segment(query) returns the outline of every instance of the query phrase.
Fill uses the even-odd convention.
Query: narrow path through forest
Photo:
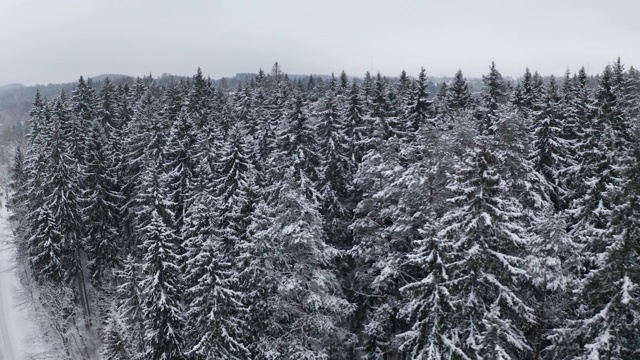
[[[9,245],[13,236],[8,220],[8,213],[3,203],[0,207],[0,352],[1,360],[26,360],[30,358],[26,356],[26,347],[29,336],[29,329],[33,326],[27,314],[25,309],[19,306],[17,297],[19,282],[14,270],[15,264],[13,253],[13,248]]]

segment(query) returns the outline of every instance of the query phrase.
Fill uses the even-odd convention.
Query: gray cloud
[[[28,84],[72,81],[82,74],[119,73],[135,75],[170,73],[191,76],[199,65],[205,73],[215,78],[270,68],[273,62],[278,61],[288,73],[329,73],[344,70],[358,77],[368,70],[396,76],[403,68],[415,75],[423,65],[431,75],[452,75],[459,67],[469,76],[478,76],[485,71],[493,59],[504,74],[518,76],[527,66],[544,74],[562,75],[567,67],[575,70],[584,65],[597,73],[609,62],[620,56],[627,65],[638,64],[640,49],[635,46],[640,30],[636,24],[640,3],[633,0],[537,0],[430,1],[332,0],[315,1],[289,0],[214,0],[210,1],[122,0],[83,1],[79,0],[3,0],[0,12],[0,84],[19,82]]]

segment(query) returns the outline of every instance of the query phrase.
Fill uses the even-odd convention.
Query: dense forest
[[[396,80],[369,74],[357,81],[344,74],[329,78],[289,78],[277,64],[234,88],[216,86],[199,71],[191,78],[159,85],[149,76],[129,85],[79,80],[72,92],[49,99],[37,94],[31,111],[27,145],[17,149],[13,163],[10,201],[20,275],[56,359],[261,359],[437,360],[446,359],[640,359],[640,138],[640,72],[617,61],[593,77],[583,69],[557,80],[526,71],[515,83],[504,80],[494,63],[490,65],[481,91],[472,91],[462,73],[430,90],[424,68],[415,79],[403,72]]]

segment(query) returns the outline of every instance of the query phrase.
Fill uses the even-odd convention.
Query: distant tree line
[[[18,147],[13,164],[11,210],[22,277],[45,334],[59,359],[177,359],[420,359],[640,359],[640,143],[638,127],[640,72],[617,61],[593,79],[582,69],[558,81],[527,71],[517,83],[507,83],[492,63],[481,92],[471,92],[462,72],[437,89],[430,89],[424,68],[415,79],[403,73],[394,81],[367,73],[360,83],[346,77],[290,79],[276,63],[269,75],[261,71],[235,89],[216,87],[199,72],[190,79],[159,84],[150,79],[116,86],[107,79],[98,85],[80,78],[73,91],[48,100],[37,93],[31,112],[27,147]]]

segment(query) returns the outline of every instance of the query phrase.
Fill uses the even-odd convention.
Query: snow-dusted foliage
[[[640,357],[640,220],[640,72],[617,61],[592,78],[582,69],[559,80],[527,69],[519,80],[507,81],[492,62],[482,81],[468,82],[460,71],[434,88],[424,68],[413,78],[403,71],[397,79],[367,72],[363,79],[330,76],[289,77],[276,62],[271,72],[261,71],[236,88],[204,78],[201,70],[189,79],[144,78],[128,84],[80,79],[73,91],[48,100],[37,94],[31,112],[27,146],[16,151],[12,172],[10,207],[21,280],[55,359],[256,359],[267,360],[610,359],[634,359]]]

